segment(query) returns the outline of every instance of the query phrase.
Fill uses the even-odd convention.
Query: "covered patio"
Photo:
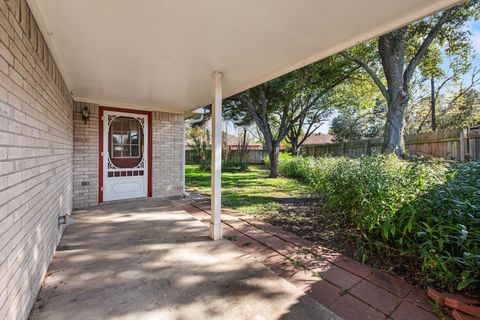
[[[115,152],[107,143],[111,121],[103,110],[112,110],[112,117],[136,119],[135,114],[146,113],[147,118],[177,115],[189,115],[193,110],[212,104],[211,138],[212,142],[212,196],[211,200],[212,212],[209,235],[212,240],[221,239],[221,190],[222,100],[250,88],[324,58],[362,42],[402,26],[460,2],[459,0],[353,1],[332,3],[327,1],[274,2],[216,0],[212,1],[147,1],[140,3],[90,0],[78,2],[54,0],[39,1],[29,0],[29,4],[54,58],[76,103],[86,104],[87,112],[101,108],[97,114],[100,127],[100,152],[98,202],[146,196],[162,196],[181,195],[178,174],[172,177],[154,169],[165,165],[164,159],[159,159],[167,150],[157,153],[154,149],[160,143],[147,137],[147,132],[158,131],[155,125],[145,125],[145,169],[141,171],[145,178],[129,183],[112,178],[110,174],[131,174],[129,170],[111,171],[110,158],[114,158]],[[159,175],[164,175],[168,188],[159,192],[154,190]],[[178,163],[167,169],[176,172],[179,168],[179,153],[172,160]],[[171,138],[161,142],[169,145]],[[172,139],[178,142],[178,133]],[[178,151],[175,144],[172,152]],[[82,185],[84,181],[73,181]]]
[[[98,202],[144,196],[180,195],[177,180],[172,192],[152,192],[152,180],[156,175],[152,166],[164,166],[153,149],[157,143],[146,135],[156,130],[155,124],[145,126],[144,156],[147,169],[141,172],[146,177],[130,184],[111,182],[110,161],[114,152],[106,141],[113,134],[107,132],[111,122],[104,115],[104,109],[117,111],[114,117],[134,116],[139,113],[146,113],[148,122],[157,116],[151,112],[187,115],[199,107],[212,105],[212,166],[212,217],[208,234],[212,240],[221,239],[221,190],[222,100],[233,95],[350,47],[460,2],[459,0],[351,1],[340,3],[318,1],[284,2],[280,5],[274,1],[263,2],[218,0],[205,2],[191,1],[170,2],[164,1],[137,3],[132,2],[96,1],[67,2],[58,0],[39,1],[29,0],[29,4],[52,55],[71,90],[73,101],[99,106],[100,140],[100,153]],[[143,184],[139,190],[135,189],[138,183]],[[172,139],[166,139],[164,143],[170,143]]]
[[[67,228],[57,250],[31,315],[30,320],[95,319],[233,319],[339,319],[334,314],[291,284],[274,273],[226,240],[213,242],[208,240],[208,228],[194,217],[166,200],[152,199],[110,205],[78,211],[74,214],[77,223]]]
[[[222,100],[250,88],[461,2],[457,0],[359,0],[336,1],[302,0],[295,1],[221,0],[101,0],[0,0],[0,271],[0,319],[28,319],[44,279],[45,283],[31,319],[106,318],[162,318],[173,319],[202,318],[263,319],[332,317],[329,312],[222,239],[221,176]],[[212,105],[212,180],[211,215],[206,228],[185,213],[161,199],[183,196],[185,190],[184,121],[195,109]],[[76,209],[77,224],[65,229],[64,220]],[[116,205],[113,201],[133,199],[142,201]]]

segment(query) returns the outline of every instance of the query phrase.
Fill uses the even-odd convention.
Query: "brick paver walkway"
[[[376,270],[364,264],[306,240],[272,225],[228,208],[222,208],[223,236],[239,247],[244,252],[252,256],[276,273],[303,290],[307,294],[345,319],[384,319],[405,320],[420,319],[424,320],[438,319],[431,311],[431,307],[424,291],[407,283],[400,279],[381,271]],[[174,200],[174,203],[204,223],[208,223],[210,218],[210,206],[209,201],[189,199]]]

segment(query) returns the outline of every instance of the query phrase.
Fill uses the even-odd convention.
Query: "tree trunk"
[[[298,144],[298,139],[294,138],[292,138],[291,141],[291,147],[292,145],[291,154],[294,156],[298,156],[300,151],[300,148]]]
[[[389,153],[394,152],[398,156],[402,158],[405,147],[403,135],[404,123],[404,115],[406,107],[408,103],[408,99],[404,99],[403,101],[395,103],[391,103],[388,107],[387,116],[384,133],[384,140],[382,150],[383,153]]]
[[[382,153],[389,153],[394,152],[398,157],[403,157],[404,145],[403,131],[404,125],[404,114],[409,100],[408,83],[405,83],[404,70],[407,29],[408,28],[404,27],[379,37],[378,47],[382,62],[383,69],[388,87],[386,88],[382,85],[385,98],[386,98],[388,107],[384,133],[384,140],[382,148]]]
[[[435,131],[436,129],[436,102],[435,85],[434,78],[432,75],[431,80],[431,127],[432,131]]]
[[[278,159],[279,155],[279,147],[278,145],[276,146],[272,146],[271,150],[269,150],[270,169],[270,173],[269,178],[277,178],[279,175]]]

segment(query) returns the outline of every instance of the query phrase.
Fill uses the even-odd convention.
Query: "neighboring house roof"
[[[323,144],[332,143],[333,141],[334,136],[328,134],[318,133],[319,134],[314,134],[307,138],[303,145],[316,145]]]
[[[255,143],[251,143],[250,145],[249,143],[247,149],[250,150],[263,150],[263,145],[261,144]],[[236,150],[238,149],[238,145],[229,145],[231,151],[232,150]]]
[[[225,139],[227,143],[227,145],[238,145],[239,140],[236,136],[223,132],[222,139]],[[185,144],[188,146],[190,146],[194,145],[194,140],[191,138],[185,140]]]
[[[222,138],[226,140],[226,143],[232,151],[238,149],[239,142],[239,138],[237,136],[224,132],[223,131],[223,136]],[[248,143],[248,150],[263,150],[263,145],[260,143]],[[194,144],[194,140],[190,138],[191,139],[186,139],[185,142],[186,149],[190,149],[192,148]]]
[[[249,150],[263,150],[263,145],[261,144],[249,144],[247,148]],[[229,150],[238,150],[238,145],[234,144],[229,144]],[[186,150],[190,150],[193,148],[193,144],[186,144],[185,148]],[[281,145],[280,150],[284,150],[284,147],[282,146]],[[210,145],[208,145],[207,148],[210,149]]]
[[[240,140],[237,136],[224,132],[223,131],[223,136],[222,138],[226,140],[227,145],[231,146],[234,145],[238,145]]]

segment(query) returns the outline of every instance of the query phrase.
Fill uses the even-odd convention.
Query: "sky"
[[[478,55],[480,56],[480,21],[474,21],[470,23],[470,27],[473,34],[472,39],[472,41],[474,45],[474,47]]]

